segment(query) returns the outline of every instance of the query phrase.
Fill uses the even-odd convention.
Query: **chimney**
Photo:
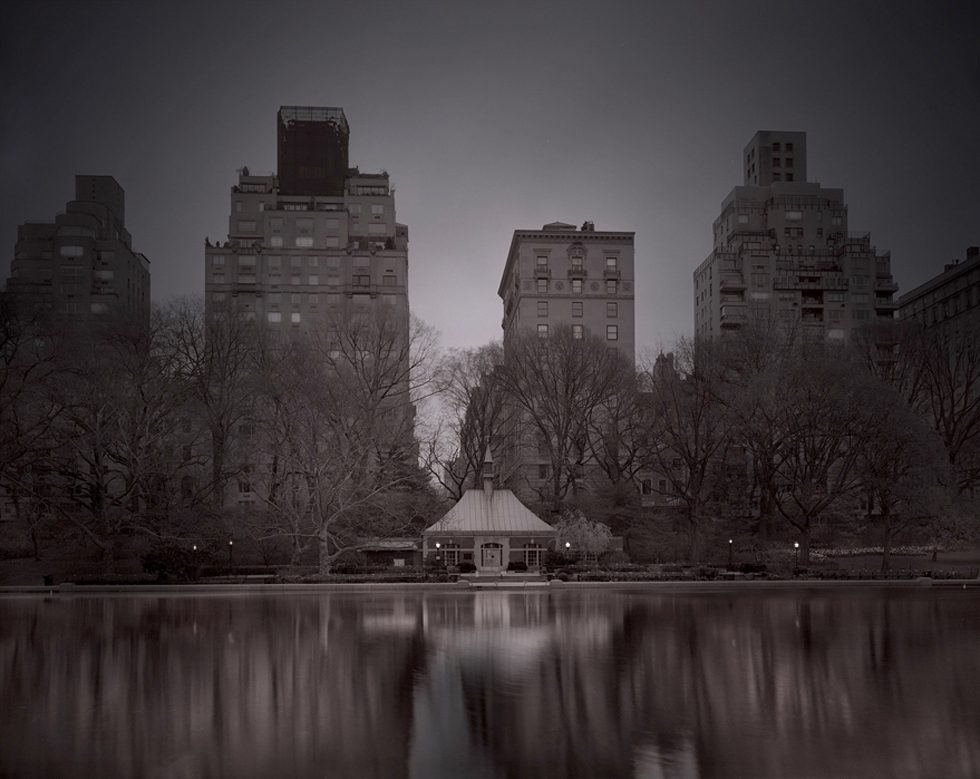
[[[488,446],[485,455],[482,472],[483,489],[486,500],[492,500],[494,475],[493,472],[493,462],[490,447]]]

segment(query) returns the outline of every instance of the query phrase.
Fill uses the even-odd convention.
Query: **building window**
[[[618,258],[614,256],[606,256],[606,266],[607,270],[618,270]]]
[[[614,279],[607,279],[606,282],[606,290],[607,294],[617,294],[618,290],[618,281]]]
[[[382,278],[383,285],[388,286],[394,286],[396,283],[396,276],[393,274],[385,274]]]
[[[571,313],[572,317],[579,318],[583,317],[583,301],[573,301],[571,304]]]
[[[308,280],[308,284],[313,285],[319,285],[319,275],[309,275]]]
[[[280,323],[282,320],[282,316],[281,312],[275,311],[277,312],[267,312],[267,321],[270,323]]]
[[[256,222],[253,220],[240,220],[238,223],[238,227],[240,232],[255,232],[256,228]]]
[[[548,266],[548,255],[536,255],[536,267],[540,269],[546,269]]]
[[[299,324],[301,321],[301,312],[291,312],[291,322],[294,324]]]
[[[612,341],[618,340],[618,325],[607,325],[606,330],[606,334],[607,340]]]
[[[383,216],[385,212],[385,208],[383,204],[373,204],[371,207],[371,212],[373,217],[379,217]]]
[[[396,300],[397,296],[393,294],[382,294],[382,302],[386,305],[393,306],[396,304]]]
[[[370,287],[370,275],[353,275],[353,285],[356,287]]]
[[[281,248],[283,245],[283,240],[282,236],[270,236],[269,243],[270,247],[277,248]]]
[[[782,149],[781,148],[780,142],[773,142],[771,147],[773,152],[778,152]]]
[[[548,338],[549,332],[549,328],[548,324],[537,324],[537,332],[538,338],[544,339]]]
[[[212,266],[215,268],[224,267],[225,259],[223,255],[216,255],[212,257]]]
[[[607,302],[606,309],[607,317],[612,318],[618,317],[618,302]]]
[[[270,255],[266,257],[267,268],[270,273],[278,274],[281,269],[281,257],[279,256]]]
[[[583,291],[583,279],[572,279],[570,282],[570,289],[573,294],[581,294]]]
[[[548,292],[548,279],[537,279],[536,282],[537,291],[540,295]]]
[[[541,564],[543,548],[538,543],[527,543],[524,548],[524,561],[528,568],[539,568]]]
[[[570,259],[571,264],[571,268],[577,270],[581,270],[584,266],[584,259],[583,255],[579,254],[573,254]]]
[[[295,246],[302,248],[309,248],[313,246],[313,240],[312,236],[297,236],[295,239]]]
[[[547,317],[549,314],[548,301],[537,301],[537,316]]]
[[[583,340],[584,334],[583,325],[579,324],[572,324],[572,335],[575,340]]]

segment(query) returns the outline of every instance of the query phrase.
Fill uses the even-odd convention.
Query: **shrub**
[[[158,547],[144,554],[141,561],[144,571],[149,574],[155,574],[159,581],[194,581],[199,577],[202,566],[213,562],[213,556],[204,549],[199,548],[195,551],[190,544],[170,544]]]
[[[458,566],[459,572],[462,573],[474,573],[476,570],[476,566],[473,562],[469,561],[461,561]]]
[[[527,572],[527,564],[523,561],[511,561],[508,565],[507,570],[515,572]]]

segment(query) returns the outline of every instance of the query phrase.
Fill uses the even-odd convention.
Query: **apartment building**
[[[634,292],[634,232],[596,231],[593,222],[585,222],[580,229],[568,223],[555,222],[544,225],[540,230],[515,230],[498,289],[504,308],[503,327],[505,348],[519,330],[535,332],[538,337],[545,338],[559,325],[568,325],[578,338],[588,333],[606,340],[609,346],[617,348],[632,364],[635,360]]]
[[[58,213],[52,222],[25,222],[19,226],[7,289],[10,295],[49,310],[53,316],[76,324],[97,321],[113,312],[123,312],[149,322],[150,302],[150,264],[146,256],[132,249],[132,238],[125,225],[125,192],[113,176],[105,175],[75,175],[75,198],[67,203],[64,212]]]
[[[396,222],[394,192],[387,173],[363,173],[355,167],[347,167],[348,123],[341,108],[283,107],[278,113],[280,174],[254,174],[247,168],[240,169],[237,183],[231,188],[227,241],[206,244],[206,307],[209,314],[233,310],[264,324],[274,333],[287,338],[302,333],[325,338],[356,316],[381,314],[400,323],[407,337],[409,316],[408,297],[408,229]]]
[[[402,367],[389,373],[401,376],[403,391],[390,391],[400,436],[411,439],[415,411],[408,399],[409,321],[408,280],[408,228],[396,221],[394,189],[386,172],[369,173],[348,164],[349,125],[342,108],[285,106],[277,114],[278,172],[258,173],[242,167],[230,192],[227,240],[205,243],[205,304],[207,317],[239,316],[264,328],[274,343],[307,338],[327,360],[339,356],[343,344],[357,354],[367,353],[355,339],[382,332],[389,344],[387,355],[395,354]],[[256,486],[247,469],[238,483],[238,503],[245,506],[254,500]],[[247,424],[245,434],[251,434],[255,426]],[[256,459],[245,445],[245,456]]]
[[[758,131],[743,151],[744,182],[729,193],[713,226],[713,250],[693,273],[695,335],[716,338],[739,331],[752,321],[794,332],[809,341],[845,342],[852,331],[870,323],[894,319],[898,305],[889,252],[878,252],[869,233],[850,231],[843,189],[825,187],[808,179],[805,132]]]
[[[942,272],[911,290],[902,296],[899,302],[899,315],[901,320],[917,320],[928,328],[952,336],[980,334],[980,247],[972,246],[966,249],[965,260],[955,260],[945,265]]]

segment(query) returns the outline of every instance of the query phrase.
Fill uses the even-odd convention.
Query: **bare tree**
[[[503,361],[503,351],[500,343],[491,343],[479,348],[453,351],[439,363],[435,377],[437,393],[434,414],[438,419],[427,432],[424,443],[423,461],[427,470],[454,500],[459,500],[466,489],[480,483],[486,450],[495,444],[507,424],[511,408],[507,403],[500,373]]]
[[[924,421],[910,410],[902,398],[882,385],[878,391],[868,396],[865,411],[869,416],[871,440],[859,448],[855,467],[863,489],[869,499],[866,523],[878,529],[883,547],[881,566],[883,571],[889,570],[892,545],[897,535],[910,526],[941,523],[945,512],[949,510],[947,498],[950,485],[949,469],[941,439]]]
[[[726,389],[724,382],[725,367],[721,351],[714,342],[697,340],[680,342],[674,353],[675,364],[666,359],[646,369],[646,380],[651,390],[648,398],[652,443],[649,466],[666,480],[670,494],[683,505],[690,561],[698,562],[702,556],[706,526],[710,518],[711,499],[723,482],[726,458],[732,439],[732,423],[723,396]]]
[[[513,426],[520,430],[526,422],[540,451],[545,453],[549,463],[549,489],[539,491],[540,501],[549,503],[553,511],[560,511],[567,496],[584,484],[584,470],[590,454],[590,435],[596,425],[603,422],[603,405],[611,403],[618,390],[632,381],[633,367],[617,349],[610,348],[604,340],[588,334],[578,338],[571,327],[560,326],[553,329],[548,338],[538,338],[534,333],[519,333],[506,345],[503,369],[500,373],[502,384],[514,406]]]
[[[289,537],[295,558],[311,547],[317,550],[321,573],[328,573],[334,560],[346,552],[357,550],[377,539],[419,530],[420,518],[410,509],[415,505],[408,493],[427,489],[417,466],[417,447],[413,436],[414,400],[424,396],[430,381],[427,371],[429,353],[433,345],[431,331],[418,322],[409,334],[393,319],[381,314],[334,322],[322,337],[278,345],[273,351],[275,369],[267,370],[260,403],[266,454],[251,466],[250,475],[266,508],[264,533]]]
[[[37,528],[48,514],[46,497],[36,483],[50,454],[52,427],[64,410],[48,390],[59,382],[59,359],[62,338],[59,330],[41,308],[0,292],[0,484],[9,490],[19,526],[25,529],[31,540],[35,559],[40,556]]]
[[[177,370],[189,387],[197,407],[190,418],[195,426],[201,424],[207,432],[210,473],[205,489],[212,511],[219,512],[225,505],[227,484],[238,472],[238,465],[231,456],[236,446],[247,443],[240,440],[239,429],[250,422],[255,385],[254,363],[258,332],[255,324],[236,312],[222,312],[209,317],[205,315],[203,301],[198,299],[182,299],[173,303],[167,311],[167,338],[177,359]]]

